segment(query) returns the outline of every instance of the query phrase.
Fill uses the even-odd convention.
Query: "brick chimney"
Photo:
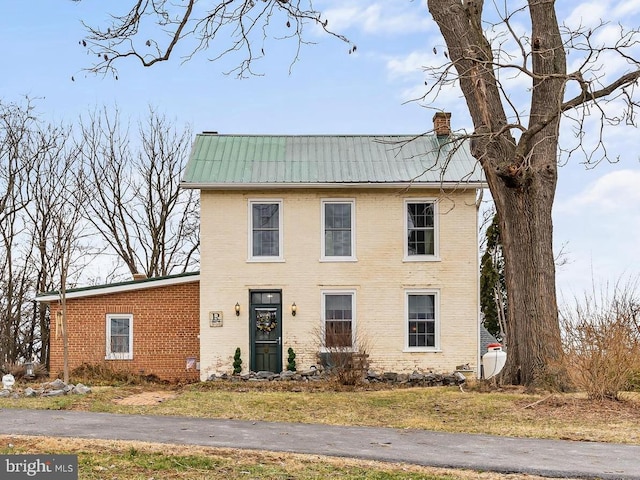
[[[449,136],[451,133],[451,127],[450,123],[451,113],[447,112],[436,112],[433,118],[434,130],[437,136]]]

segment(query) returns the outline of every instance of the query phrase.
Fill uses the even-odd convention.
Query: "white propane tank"
[[[487,346],[488,351],[482,356],[484,371],[484,378],[487,379],[491,378],[499,373],[503,368],[505,364],[507,355],[502,349],[502,345],[498,343],[492,343]]]

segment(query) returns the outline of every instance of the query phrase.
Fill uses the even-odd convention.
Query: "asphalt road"
[[[125,415],[70,411],[23,410],[5,409],[0,411],[0,434],[69,437],[94,439],[131,440],[172,444],[196,445],[313,454],[406,463],[429,466],[509,473],[522,473],[561,478],[610,479],[640,479],[640,445],[625,445],[604,443],[514,438],[484,435],[455,434],[415,430],[363,427],[353,427],[172,417]]]

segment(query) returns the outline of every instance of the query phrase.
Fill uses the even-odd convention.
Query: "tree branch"
[[[248,73],[254,75],[250,67],[255,60],[265,55],[265,42],[268,38],[279,39],[296,39],[297,45],[292,64],[297,61],[301,45],[307,43],[304,39],[304,27],[308,24],[316,25],[329,35],[351,45],[347,38],[330,30],[326,19],[322,19],[321,13],[313,8],[311,0],[284,1],[280,0],[219,0],[208,7],[204,1],[189,0],[185,6],[163,0],[137,0],[126,14],[112,16],[111,24],[105,28],[97,28],[83,23],[89,34],[80,43],[100,59],[87,70],[96,73],[117,75],[116,62],[132,56],[144,67],[149,67],[159,62],[168,61],[174,54],[179,43],[191,50],[182,57],[183,61],[189,61],[196,53],[206,50],[216,50],[210,58],[214,61],[234,52],[244,55],[238,66],[227,73],[235,71],[241,77]],[[163,41],[154,38],[147,32],[157,32],[158,28],[167,38]],[[262,39],[258,41],[253,33],[259,26],[262,30]],[[255,50],[259,48],[261,55],[255,56]],[[279,36],[278,31],[290,32]],[[189,44],[188,39],[196,41]]]

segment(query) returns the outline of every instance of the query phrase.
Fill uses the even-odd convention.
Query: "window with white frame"
[[[271,260],[282,260],[282,200],[250,200],[249,205],[250,232],[249,241],[249,255],[250,259],[266,261]]]
[[[354,303],[355,293],[350,291],[344,292],[323,292],[323,303],[322,307],[324,340],[324,347],[327,349],[341,349],[350,350],[354,345]]]
[[[352,200],[322,200],[322,223],[323,229],[322,242],[322,259],[327,260],[353,260],[355,257],[354,230],[354,219],[353,215],[355,202]]]
[[[431,200],[412,200],[405,200],[406,219],[405,230],[406,235],[405,248],[405,259],[412,260],[423,260],[436,258],[438,255],[438,224],[437,205],[435,201]]]
[[[408,291],[406,294],[406,318],[407,338],[406,347],[410,350],[421,350],[426,351],[439,349],[439,321],[438,293],[435,291]]]
[[[106,319],[106,359],[133,359],[133,315],[129,314],[107,314]]]

